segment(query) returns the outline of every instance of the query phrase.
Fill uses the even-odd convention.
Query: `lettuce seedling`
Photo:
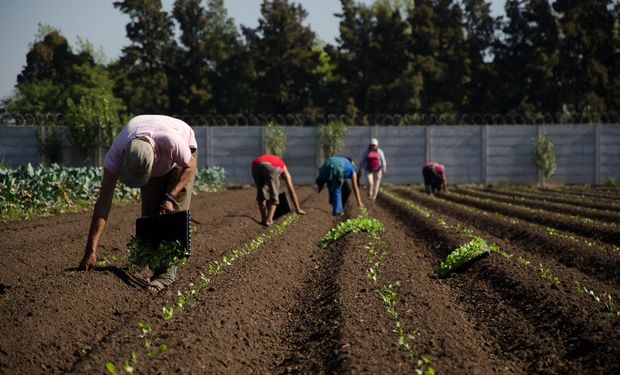
[[[460,246],[449,254],[444,260],[440,262],[439,266],[436,271],[437,275],[442,278],[449,276],[453,272],[466,266],[477,259],[490,253],[490,249],[487,243],[481,237],[476,237],[471,241]]]

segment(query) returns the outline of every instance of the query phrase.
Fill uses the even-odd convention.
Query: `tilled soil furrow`
[[[536,254],[540,256],[550,256],[558,262],[568,268],[576,268],[586,275],[614,288],[618,288],[620,284],[620,257],[612,252],[596,249],[586,246],[578,246],[573,242],[549,234],[543,230],[536,230],[525,224],[521,224],[499,219],[482,211],[475,213],[467,209],[451,204],[447,204],[440,200],[429,197],[425,194],[410,190],[396,189],[395,192],[423,206],[463,222],[473,223],[477,226],[483,227],[484,231],[507,242],[515,244],[530,254]]]
[[[301,204],[309,211],[308,215],[299,218],[285,230],[284,234],[270,240],[259,250],[224,268],[221,274],[212,277],[208,287],[197,292],[194,306],[175,313],[171,321],[162,321],[162,306],[176,306],[177,299],[175,293],[169,293],[156,300],[136,316],[136,322],[142,321],[153,325],[154,331],[153,342],[169,344],[168,351],[152,358],[146,358],[138,365],[139,371],[147,373],[169,373],[178,371],[185,373],[270,373],[287,356],[288,348],[282,341],[286,331],[290,308],[300,292],[298,284],[308,270],[313,269],[315,262],[312,250],[323,229],[327,230],[331,224],[331,219],[324,223],[315,216],[323,216],[324,212],[317,208],[318,196],[311,193],[310,200]],[[132,350],[144,351],[138,337],[138,330],[130,328],[109,338],[103,347],[77,370],[82,374],[101,368],[109,358],[117,361],[128,358]],[[195,266],[206,271],[207,262],[219,260],[219,255]],[[226,254],[239,246],[228,247],[224,246],[219,249]],[[207,244],[204,239],[197,239],[196,245],[198,249]],[[300,194],[302,198],[312,191],[308,189]],[[266,230],[254,224],[261,234]],[[247,242],[254,238],[245,238]]]
[[[613,223],[620,223],[620,213],[612,211],[604,211],[577,207],[559,203],[554,203],[514,196],[510,197],[487,191],[482,191],[478,189],[468,189],[457,187],[452,189],[453,193],[455,191],[465,195],[486,199],[490,199],[498,202],[507,203],[517,206],[540,209],[588,219]]]
[[[612,211],[620,209],[620,204],[613,202],[601,203],[601,200],[593,198],[581,197],[568,197],[549,192],[543,192],[519,190],[505,190],[501,188],[487,187],[483,191],[499,195],[514,197],[547,202],[565,204],[571,206],[580,207],[588,209],[593,209],[603,211]]]
[[[595,199],[601,201],[607,201],[614,202],[614,204],[620,203],[620,197],[617,190],[607,191],[598,191],[595,189],[587,190],[579,189],[575,188],[571,190],[570,188],[566,189],[562,189],[560,188],[556,189],[552,188],[543,188],[539,190],[544,192],[548,192],[576,198],[585,197]]]
[[[601,222],[586,222],[577,218],[561,214],[549,212],[545,212],[512,206],[502,203],[477,199],[453,193],[445,194],[439,196],[443,199],[481,209],[490,212],[499,213],[527,221],[545,225],[560,230],[574,233],[581,236],[598,240],[615,245],[620,245],[620,232],[618,224],[605,223]]]
[[[62,246],[41,242],[42,234],[34,233],[31,238],[36,247],[22,249],[24,265],[17,268],[5,282],[0,307],[1,315],[11,317],[0,322],[3,334],[0,340],[0,349],[6,353],[0,360],[7,368],[30,373],[44,369],[48,374],[68,371],[89,356],[90,351],[100,348],[106,337],[127,328],[127,321],[132,319],[152,298],[142,289],[143,281],[127,273],[126,268],[117,266],[98,267],[95,271],[86,273],[74,271],[81,258],[90,215],[84,212],[82,221],[72,221],[74,226],[66,229],[76,233],[81,231],[83,236],[66,236]],[[235,197],[248,196],[245,191],[231,191],[219,193],[197,195],[194,199],[193,216],[203,223],[195,237],[200,238],[204,236],[207,242],[216,246],[226,244],[228,234],[224,235],[221,242],[210,234],[200,233],[217,227],[222,233],[233,224],[238,228],[254,228],[257,234],[261,228],[253,221],[243,216],[257,215],[251,203]],[[117,254],[119,259],[112,264],[125,263],[125,244],[133,233],[137,207],[131,205],[113,209],[108,227],[102,239],[98,256]],[[62,231],[57,233],[57,218],[41,218],[37,227],[44,228],[54,236],[63,237]],[[187,272],[191,274],[193,261],[205,256],[213,258],[217,248],[205,254],[195,251],[188,265],[178,273],[181,280]],[[217,209],[213,209],[220,197],[229,197],[231,205],[218,205]],[[36,264],[49,262],[53,264],[37,271]],[[28,270],[32,273],[23,278],[24,270]],[[16,236],[12,243],[20,243]],[[58,255],[50,257],[50,251]],[[12,241],[4,237],[2,241]],[[118,250],[110,252],[111,247]]]
[[[522,373],[527,366],[510,350],[505,350],[507,339],[513,340],[512,329],[490,330],[489,325],[480,323],[472,313],[472,303],[458,303],[464,298],[473,296],[460,288],[454,288],[448,283],[435,277],[432,272],[437,263],[437,255],[429,233],[423,236],[413,235],[409,227],[416,224],[407,217],[399,215],[382,201],[372,207],[372,215],[383,222],[387,231],[383,237],[389,254],[382,269],[382,282],[401,280],[400,295],[400,316],[404,318],[406,325],[418,329],[419,335],[414,342],[416,351],[432,360],[431,364],[437,373],[449,374],[454,373],[509,373],[513,374]],[[515,313],[504,305],[494,309],[490,308],[496,300],[476,303],[477,311],[494,311],[492,320],[507,325],[524,326],[521,318],[514,320]],[[487,306],[488,310],[479,309],[482,305]],[[486,323],[488,319],[481,319]]]
[[[593,312],[583,299],[556,289],[530,270],[514,266],[499,256],[493,254],[470,267],[467,271],[448,280],[452,285],[461,289],[464,294],[463,302],[468,302],[477,322],[489,332],[502,332],[504,339],[512,337],[516,345],[511,346],[514,353],[523,363],[528,364],[527,372],[540,372],[552,368],[556,371],[615,371],[618,366],[615,360],[620,353],[620,346],[609,348],[609,340],[620,343],[620,336],[609,337],[608,333],[614,331],[620,325],[617,318],[607,314]],[[458,233],[439,226],[422,217],[418,217],[389,198],[383,197],[383,201],[407,222],[412,233],[431,242],[440,258],[467,240]],[[509,325],[489,319],[490,315],[485,311],[504,312],[503,306],[508,306],[517,316],[508,316]]]

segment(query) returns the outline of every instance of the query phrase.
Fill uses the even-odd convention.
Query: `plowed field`
[[[450,193],[429,198],[419,187],[397,187],[381,193],[377,202],[367,202],[369,216],[380,221],[385,229],[378,239],[365,232],[350,233],[325,249],[317,245],[323,236],[339,222],[358,215],[358,209],[349,203],[345,217],[332,218],[326,192],[319,194],[307,186],[297,191],[306,216],[289,215],[268,229],[259,226],[254,189],[238,189],[194,196],[191,214],[197,231],[192,235],[192,257],[179,271],[177,283],[160,294],[151,296],[144,289],[144,274],[134,275],[128,271],[125,249],[139,211],[138,204],[113,208],[98,252],[99,260],[109,260],[90,273],[78,272],[91,212],[0,224],[0,374],[91,374],[112,372],[221,374],[270,373],[338,373],[409,374],[433,368],[439,374],[539,373],[610,374],[620,373],[620,243],[617,205],[620,199],[616,191],[452,188]],[[443,280],[433,272],[446,255],[475,236],[495,245],[491,254]],[[390,310],[384,293],[387,289],[395,293]],[[369,256],[369,246],[377,248],[381,256]],[[370,277],[369,269],[376,271],[376,281]]]

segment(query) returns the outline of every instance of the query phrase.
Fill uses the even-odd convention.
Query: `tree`
[[[467,99],[464,112],[469,113],[495,113],[494,105],[493,82],[497,79],[492,62],[492,47],[495,41],[496,20],[491,15],[490,2],[483,0],[463,0],[464,24],[466,38],[465,44],[467,57],[471,65],[471,79],[466,84]]]
[[[614,59],[614,30],[616,23],[613,12],[613,0],[603,0],[579,1],[573,0],[556,0],[553,4],[553,8],[559,15],[559,22],[562,33],[559,64],[557,69],[560,86],[560,101],[570,113],[586,114],[590,115],[603,113],[607,111],[607,99],[609,95],[611,69],[616,63]]]
[[[506,4],[506,15],[508,20],[502,23],[504,40],[495,47],[495,65],[498,77],[495,92],[503,95],[496,95],[496,106],[500,113],[519,113],[531,118],[541,117],[548,113],[554,113],[559,111],[557,78],[556,71],[559,60],[559,29],[551,8],[547,0],[528,0],[524,2],[517,0],[509,0]]]
[[[175,79],[170,82],[170,94],[171,111],[175,113],[193,114],[214,112],[210,102],[213,96],[212,89],[208,78],[210,70],[207,51],[208,45],[206,32],[209,20],[208,21],[206,11],[201,5],[201,0],[176,0],[173,7],[173,14],[179,25],[181,31],[180,40],[184,48],[179,48],[175,55],[175,63],[170,70]]]
[[[315,35],[310,29],[302,24],[307,15],[306,10],[299,5],[290,4],[287,0],[264,0],[261,6],[261,16],[258,27],[254,29],[244,27],[243,30],[256,71],[257,112],[277,114],[300,113],[313,104],[310,89],[314,79],[311,73],[318,63],[318,56],[313,50]]]
[[[414,8],[409,12],[408,21],[412,28],[410,48],[412,54],[415,58],[416,70],[420,72],[423,80],[423,88],[420,95],[422,111],[440,114],[455,113],[462,110],[467,100],[465,85],[471,80],[470,71],[470,61],[465,50],[465,38],[463,30],[463,13],[459,5],[452,0],[416,0]]]
[[[57,30],[45,25],[39,25],[39,29],[35,40],[26,56],[27,63],[17,78],[17,83],[15,92],[5,103],[6,110],[13,115],[38,114],[46,113],[59,114],[65,113],[67,106],[66,101],[70,96],[74,85],[80,84],[84,77],[83,67],[95,64],[92,57],[86,50],[74,55],[66,38]]]
[[[132,43],[124,48],[116,72],[119,82],[116,89],[119,96],[123,98],[131,113],[157,113],[169,110],[170,100],[168,95],[169,83],[167,70],[171,65],[176,48],[176,44],[173,38],[173,23],[171,17],[161,9],[161,0],[124,0],[114,2],[114,6],[130,17],[130,22],[126,25],[127,37]]]
[[[233,19],[228,16],[223,0],[209,0],[206,15],[207,22],[205,32],[206,54],[209,68],[208,79],[213,90],[212,105],[217,113],[224,114],[241,113],[251,111],[255,108],[256,93],[251,84],[255,79],[254,68],[250,53],[240,40],[239,34]]]

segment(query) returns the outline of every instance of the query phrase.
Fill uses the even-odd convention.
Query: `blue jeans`
[[[330,185],[329,188],[329,202],[332,206],[332,211],[333,215],[337,215],[344,212],[344,205],[348,199],[351,192],[351,188],[347,180],[342,184],[334,186]]]

